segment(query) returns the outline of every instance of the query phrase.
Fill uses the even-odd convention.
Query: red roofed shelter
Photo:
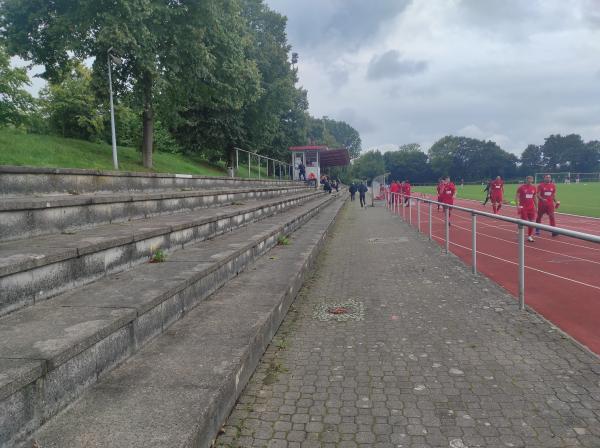
[[[288,148],[292,152],[293,180],[299,180],[299,172],[298,167],[302,162],[306,169],[306,178],[309,179],[311,178],[320,179],[321,173],[321,169],[338,166],[346,166],[350,164],[350,158],[348,150],[345,148],[331,149],[323,145],[310,145],[306,146],[296,146]]]

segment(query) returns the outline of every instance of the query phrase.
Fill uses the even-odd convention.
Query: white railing
[[[256,157],[258,161],[258,179],[261,179],[261,162],[264,158],[266,162],[266,176],[268,178],[270,161],[273,166],[273,173],[274,177],[278,176],[281,181],[282,177],[282,170],[286,171],[282,178],[291,177],[290,173],[292,165],[263,155],[235,147],[236,155],[236,173],[239,173],[240,152],[247,154],[248,166],[248,177],[251,178],[251,172],[252,156]],[[280,169],[276,171],[276,165]]]
[[[525,228],[530,227],[594,243],[600,244],[600,236],[547,225],[530,221],[503,216],[464,207],[442,203],[431,199],[386,191],[386,206],[390,211],[406,220],[406,209],[408,209],[408,221],[412,225],[412,207],[404,207],[405,200],[416,201],[417,228],[420,233],[421,226],[421,203],[428,204],[428,226],[429,240],[433,240],[432,227],[432,205],[443,206],[445,217],[444,221],[445,233],[444,240],[446,253],[449,253],[450,241],[450,229],[449,213],[450,209],[466,212],[471,215],[471,246],[472,268],[473,273],[477,274],[477,215],[517,225],[518,233],[518,245],[519,305],[521,309],[525,309]]]

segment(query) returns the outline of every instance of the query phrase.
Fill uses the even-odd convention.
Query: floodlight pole
[[[111,66],[111,51],[114,49],[111,47],[107,52],[108,73],[109,83],[110,104],[111,124],[112,153],[113,157],[113,165],[115,170],[119,170],[117,153],[116,136],[115,119],[113,97],[112,79]]]

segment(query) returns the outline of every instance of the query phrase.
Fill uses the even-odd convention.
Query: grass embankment
[[[600,182],[585,183],[557,184],[557,197],[561,203],[559,211],[583,216],[600,217]],[[459,184],[457,187],[457,197],[460,198],[477,200],[482,202],[485,198],[484,187],[480,185],[466,185],[462,188]],[[516,190],[519,186],[515,184],[505,184],[504,201],[514,201]],[[436,186],[419,186],[411,188],[413,191],[431,194],[436,194]]]
[[[93,143],[86,141],[45,135],[27,134],[11,129],[0,129],[0,165],[9,165],[60,168],[75,168],[109,170],[113,169],[111,146],[103,143]],[[121,171],[179,173],[212,176],[227,176],[226,170],[220,167],[209,164],[199,156],[155,152],[153,156],[154,162],[154,167],[151,171],[143,167],[141,154],[138,150],[128,147],[118,147],[119,167]]]

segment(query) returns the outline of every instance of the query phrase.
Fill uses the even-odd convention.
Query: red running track
[[[600,355],[600,245],[562,236],[553,238],[545,231],[532,243],[526,242],[525,257],[525,300],[527,305],[594,352]],[[516,225],[485,217],[477,216],[477,269],[509,291],[513,296],[518,297],[518,250]],[[454,209],[451,214],[450,241],[450,250],[467,264],[471,266],[471,215]],[[557,226],[600,236],[600,219],[561,214],[557,214]],[[432,227],[433,239],[443,246],[445,232],[443,211],[432,204]],[[491,205],[484,207],[477,201],[458,199],[455,205],[492,212]],[[428,205],[421,202],[421,233],[428,233]],[[417,214],[415,203],[410,207],[404,208],[405,220],[409,222],[409,210],[412,215],[412,225],[417,227]],[[503,205],[501,215],[517,218],[515,207]],[[545,216],[543,222],[549,224]]]

